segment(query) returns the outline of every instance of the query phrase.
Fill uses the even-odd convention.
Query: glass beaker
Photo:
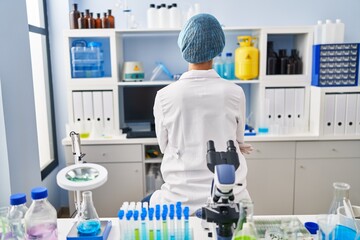
[[[80,208],[79,217],[78,219],[77,228],[79,235],[87,235],[89,236],[98,234],[100,230],[100,221],[92,200],[92,192],[90,191],[84,191],[82,194],[82,203]]]
[[[254,206],[252,201],[247,199],[245,200],[241,200],[240,203],[240,216],[238,222],[237,227],[234,232],[232,239],[233,240],[254,240],[258,239],[257,232],[255,225],[253,221],[253,210]]]
[[[319,237],[320,240],[331,240],[335,239],[335,237],[334,230],[337,223],[337,219],[336,215],[332,214],[322,214],[324,215],[319,215],[317,218],[317,224],[318,222],[320,232]]]

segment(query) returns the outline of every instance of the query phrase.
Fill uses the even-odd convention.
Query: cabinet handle
[[[258,149],[256,149],[257,154],[258,153],[260,153],[262,152]]]
[[[333,152],[337,152],[337,149],[333,148],[332,149]]]
[[[106,155],[106,153],[102,153],[102,156],[105,157]]]
[[[134,171],[137,173],[140,171],[137,169]]]
[[[300,169],[305,169],[305,166],[301,165],[300,164]]]

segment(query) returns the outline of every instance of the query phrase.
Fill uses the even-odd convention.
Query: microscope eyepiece
[[[211,151],[215,152],[215,148],[214,141],[210,140],[207,142],[207,152],[210,152]]]
[[[233,141],[231,140],[230,139],[227,143],[227,150],[230,151],[236,151],[236,149]]]

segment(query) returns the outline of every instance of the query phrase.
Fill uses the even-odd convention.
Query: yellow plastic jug
[[[253,40],[255,39],[250,36],[238,36],[238,41],[240,46],[235,50],[235,76],[240,79],[244,80],[248,80],[253,79],[257,77],[259,73],[259,50],[253,46]]]

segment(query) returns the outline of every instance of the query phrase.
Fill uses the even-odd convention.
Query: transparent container
[[[240,203],[240,214],[236,229],[235,230],[233,235],[232,240],[255,240],[259,239],[257,235],[257,231],[253,220],[253,210],[254,206],[252,201],[248,200],[242,200]]]
[[[42,187],[32,188],[31,195],[33,201],[25,215],[25,221],[26,239],[47,240],[57,240],[57,214],[56,210],[47,199],[48,195],[47,188]]]
[[[82,203],[80,209],[79,215],[78,217],[77,228],[79,235],[86,236],[91,236],[96,235],[99,233],[100,229],[100,221],[96,210],[93,203],[92,196],[92,192],[90,191],[84,191],[82,194]]]
[[[224,63],[221,56],[221,53],[213,59],[213,63],[212,68],[218,73],[220,77],[223,77],[224,75]]]
[[[230,52],[226,53],[226,57],[224,63],[224,70],[223,74],[225,79],[232,80],[236,79],[235,78],[234,71],[234,61],[232,57],[232,53],[228,53]]]
[[[23,193],[17,193],[19,194],[14,194],[10,196],[10,201],[11,207],[9,213],[9,222],[12,234],[13,237],[17,239],[24,239],[25,237],[25,228],[24,219],[25,215],[28,210],[28,208],[26,205],[26,195]]]
[[[10,230],[8,219],[9,212],[9,208],[7,207],[0,207],[0,240],[7,239],[8,239],[11,233]]]

